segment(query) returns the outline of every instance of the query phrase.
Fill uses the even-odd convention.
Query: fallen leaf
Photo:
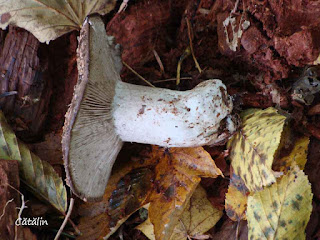
[[[61,178],[54,170],[50,164],[42,160],[30,151],[26,145],[17,139],[14,133],[8,124],[2,112],[0,112],[0,147],[2,151],[0,151],[0,159],[11,160],[18,160],[19,164],[20,180],[24,182],[37,197],[47,201],[60,212],[65,213],[67,206],[67,198],[66,189]]]
[[[200,238],[207,236],[203,233],[205,233],[214,226],[219,220],[223,214],[223,211],[213,207],[208,199],[205,190],[199,185],[194,192],[192,196],[188,202],[185,209],[182,214],[177,224],[174,229],[172,236],[169,238],[172,240],[184,240],[189,238],[200,239],[208,239],[206,238]],[[140,224],[137,228],[141,231],[151,240],[155,239],[153,224],[151,222],[149,217],[144,223]]]
[[[117,164],[110,178],[102,201],[95,203],[83,203],[79,210],[79,214],[81,215],[79,227],[82,234],[78,239],[91,240],[104,238],[107,239],[125,222],[130,215],[147,203],[147,197],[150,195],[154,177],[154,173],[151,170],[156,163],[153,159],[148,157]]]
[[[306,175],[296,166],[284,176],[278,179],[277,182],[259,192],[254,193],[253,195],[248,197],[247,219],[248,221],[249,234],[248,239],[305,239],[305,229],[309,220],[312,208],[312,197],[311,186]]]
[[[30,32],[41,42],[48,42],[57,38],[64,34],[74,30],[79,30],[81,27],[86,17],[91,14],[96,13],[103,15],[111,11],[115,7],[116,0],[93,0],[89,1],[69,0],[60,1],[52,0],[7,0],[0,3],[0,26],[3,30],[10,24],[26,29]]]
[[[168,150],[154,146],[152,151],[147,153],[143,153],[141,157],[130,162],[116,164],[107,186],[102,202],[92,203],[84,203],[79,211],[81,216],[79,228],[83,235],[78,238],[89,240],[91,239],[109,238],[131,214],[150,202],[150,210],[149,215],[151,219],[155,219],[158,228],[164,228],[164,225],[175,224],[169,234],[169,238],[182,213],[185,206],[201,179],[199,176],[212,177],[216,177],[222,174],[208,153],[202,147],[194,148],[172,148]],[[169,219],[165,218],[169,215]]]
[[[248,195],[244,192],[240,191],[233,183],[231,179],[229,186],[228,191],[226,194],[225,203],[225,207],[226,213],[231,220],[235,221],[246,220],[246,212]]]
[[[238,133],[228,142],[228,147],[230,150],[230,157],[232,166],[236,175],[240,176],[242,178],[250,192],[261,190],[264,186],[268,186],[276,181],[275,173],[271,169],[275,153],[278,148],[286,118],[278,113],[276,109],[270,108],[264,110],[250,109],[242,113],[242,126]]]
[[[310,141],[309,137],[303,136],[296,141],[294,146],[292,150],[289,154],[289,155],[285,156],[278,160],[274,162],[272,168],[280,172],[285,172],[293,166],[297,165],[300,169],[304,169],[305,165],[307,161],[308,150],[308,146]]]
[[[212,239],[209,240],[220,240],[231,239],[244,240],[248,240],[248,233],[247,222],[245,221],[235,222],[230,219],[226,218],[228,219],[223,219],[223,223],[221,227],[219,227],[217,231],[212,231]]]
[[[155,178],[155,183],[157,191],[154,191],[150,197],[151,201],[150,203],[149,214],[150,219],[154,226],[156,239],[162,239],[160,240],[170,239],[174,229],[177,224],[182,213],[185,208],[188,201],[192,195],[201,179],[200,177],[210,177],[214,178],[222,174],[219,168],[217,168],[209,153],[205,151],[202,147],[192,148],[171,148],[167,151],[160,148],[154,147],[153,152],[153,158],[158,159],[158,163],[155,168],[156,177]]]

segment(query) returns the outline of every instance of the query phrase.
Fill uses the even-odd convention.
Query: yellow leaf
[[[221,210],[214,208],[208,199],[205,190],[199,185],[190,199],[177,224],[174,229],[172,236],[169,238],[172,240],[184,240],[188,238],[193,238],[197,239],[197,237],[201,236],[206,232],[212,228],[219,220],[223,214]],[[141,231],[151,240],[155,240],[154,230],[153,226],[149,218],[143,223],[136,228]]]
[[[27,185],[34,194],[43,200],[47,201],[60,212],[65,213],[67,206],[67,196],[65,187],[62,180],[55,171],[50,164],[42,160],[30,151],[26,145],[17,139],[14,133],[6,121],[5,117],[0,110],[0,158],[7,160],[18,160],[19,164],[19,171],[21,180]]]
[[[48,42],[55,39],[60,36],[71,31],[80,29],[87,15],[98,13],[103,15],[111,11],[114,7],[116,0],[92,0],[88,1],[78,0],[66,0],[62,1],[50,0],[7,0],[0,3],[0,26],[3,30],[10,24],[12,24],[25,29],[32,33],[41,42]]]
[[[265,110],[260,110],[252,109],[245,111],[242,115],[242,126],[239,132],[227,143],[230,150],[230,155],[232,166],[236,175],[240,176],[242,178],[250,192],[261,190],[265,186],[267,186],[275,182],[276,178],[271,168],[275,153],[279,145],[283,128],[286,118],[278,113],[276,109],[272,108],[269,108]]]
[[[320,63],[320,55],[319,55],[316,60],[311,64],[313,65],[319,65]]]
[[[309,137],[304,136],[300,138],[296,141],[294,146],[292,150],[289,154],[289,155],[285,156],[278,160],[274,162],[273,166],[271,167],[276,170],[281,172],[285,172],[291,167],[297,165],[300,169],[304,169],[307,159],[308,150],[308,146],[310,141]]]
[[[248,202],[247,215],[249,234],[248,239],[305,239],[305,229],[309,220],[312,209],[312,197],[311,186],[306,175],[297,166],[288,172],[288,174],[278,179],[277,182],[261,191],[255,193],[251,196],[248,197]]]
[[[135,228],[137,229],[144,233],[144,234],[147,238],[151,240],[155,240],[154,229],[153,224],[151,222],[149,217],[148,216],[147,220],[146,220]]]
[[[159,162],[155,169],[156,175],[155,182],[157,190],[151,195],[151,199],[149,211],[149,216],[154,226],[156,239],[161,240],[169,239],[187,203],[201,179],[200,177],[210,177],[214,178],[222,174],[219,168],[217,168],[210,155],[201,147],[195,148],[171,148],[168,153],[162,149],[154,148],[153,155]]]
[[[231,220],[235,221],[246,220],[246,215],[247,201],[248,197],[247,192],[240,191],[233,183],[233,181],[231,180],[228,188],[228,192],[226,194],[225,203],[225,207],[226,213]]]

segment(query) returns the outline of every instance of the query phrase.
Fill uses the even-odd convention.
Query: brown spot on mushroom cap
[[[1,15],[0,19],[0,23],[2,24],[6,23],[10,20],[11,16],[11,14],[9,13],[5,13]]]
[[[122,146],[122,142],[115,132],[111,112],[116,82],[120,80],[119,70],[122,67],[116,66],[117,60],[113,49],[109,46],[110,38],[106,34],[104,25],[100,17],[94,16],[85,22],[80,34],[79,45],[77,52],[78,74],[78,80],[70,107],[67,113],[63,132],[62,145],[64,162],[69,186],[75,194],[84,200],[92,201],[101,199],[104,193],[107,182],[110,175],[113,164]]]

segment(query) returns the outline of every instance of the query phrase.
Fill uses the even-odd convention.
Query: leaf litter
[[[156,1],[152,3],[153,8],[146,3],[135,3],[130,6],[131,2],[126,10],[117,15],[119,20],[111,22],[108,28],[119,29],[119,32],[112,30],[116,36],[118,34],[123,36],[122,44],[126,48],[125,61],[130,64],[130,56],[138,56],[131,59],[131,61],[135,61],[134,65],[136,70],[141,73],[149,79],[166,78],[175,76],[176,64],[172,64],[172,59],[178,59],[189,44],[187,27],[183,23],[178,31],[179,35],[173,40],[179,42],[178,47],[166,49],[170,44],[171,38],[164,44],[163,36],[173,37],[162,24],[167,24],[171,17],[167,9],[174,9],[176,19],[183,15],[182,19],[187,15],[191,20],[194,35],[193,42],[194,53],[199,63],[204,69],[200,78],[206,79],[209,76],[220,77],[228,81],[233,82],[232,74],[236,72],[245,75],[249,73],[248,77],[255,88],[254,91],[247,83],[243,83],[236,85],[236,89],[233,89],[232,84],[229,90],[237,93],[241,93],[245,92],[246,98],[240,109],[252,106],[263,108],[263,104],[268,106],[273,105],[273,102],[282,106],[286,106],[286,110],[290,113],[294,112],[299,113],[301,117],[296,118],[296,115],[291,115],[288,120],[293,121],[296,127],[292,127],[292,131],[299,132],[301,136],[292,143],[292,149],[286,154],[279,159],[274,159],[277,155],[279,148],[278,140],[272,145],[272,151],[267,153],[268,159],[266,166],[262,167],[268,174],[262,175],[255,171],[261,167],[253,167],[254,175],[259,179],[256,184],[254,180],[250,181],[246,181],[243,173],[239,173],[237,166],[244,167],[240,164],[233,165],[232,160],[233,156],[232,149],[230,152],[230,157],[233,168],[230,172],[231,179],[240,178],[247,183],[243,186],[237,185],[230,190],[230,195],[239,194],[243,194],[245,186],[250,189],[249,197],[250,209],[248,208],[246,212],[250,228],[250,236],[256,237],[266,233],[272,235],[276,235],[282,233],[283,229],[279,229],[283,223],[279,221],[279,228],[275,228],[275,233],[264,227],[262,232],[253,230],[255,224],[254,212],[252,220],[252,210],[260,207],[262,202],[256,203],[254,201],[255,196],[262,195],[265,190],[274,188],[274,186],[290,186],[290,190],[294,185],[293,181],[289,181],[295,176],[298,183],[302,184],[306,190],[306,197],[301,201],[306,201],[305,207],[301,207],[299,211],[286,211],[289,213],[293,213],[297,215],[304,213],[304,217],[296,217],[296,222],[301,228],[301,239],[306,238],[303,234],[305,226],[308,221],[308,216],[311,207],[310,200],[310,185],[306,179],[306,177],[301,170],[296,170],[296,174],[292,173],[298,168],[303,169],[306,163],[306,172],[310,174],[315,193],[317,193],[317,178],[315,173],[317,164],[314,162],[309,162],[311,157],[316,160],[319,155],[314,149],[316,148],[315,139],[309,135],[320,136],[317,132],[319,127],[317,124],[318,118],[316,111],[312,107],[318,105],[319,99],[316,92],[314,95],[314,99],[310,108],[300,103],[291,102],[290,92],[286,93],[284,86],[288,87],[293,82],[301,83],[295,80],[301,76],[299,73],[300,68],[311,62],[315,62],[320,52],[315,48],[315,44],[310,39],[317,39],[316,32],[311,28],[304,28],[312,23],[315,26],[319,25],[319,21],[315,16],[314,12],[317,11],[317,3],[310,9],[310,3],[306,3],[305,8],[299,8],[299,13],[303,12],[302,16],[308,16],[302,20],[297,13],[295,20],[298,27],[294,28],[290,27],[286,22],[293,13],[290,4],[282,7],[286,10],[282,11],[277,2],[270,5],[272,12],[266,12],[267,7],[263,4],[269,4],[270,0],[254,5],[250,2],[247,6],[239,4],[239,11],[246,7],[246,11],[252,13],[262,26],[255,25],[253,19],[245,19],[250,21],[250,25],[248,29],[244,29],[242,35],[237,44],[239,45],[234,53],[229,53],[221,47],[222,39],[225,34],[222,23],[225,19],[223,13],[226,17],[230,16],[230,12],[235,6],[227,1],[216,1],[214,4],[212,0],[200,1],[199,6],[195,7],[187,1],[171,5],[166,2],[162,3]],[[106,229],[110,228],[110,222],[117,226],[125,220],[131,212],[137,209],[151,196],[150,192],[139,190],[143,184],[138,181],[136,188],[133,188],[133,192],[130,192],[131,186],[131,178],[124,178],[128,173],[119,173],[118,182],[123,178],[127,184],[125,188],[121,188],[120,185],[113,184],[113,187],[118,186],[120,190],[126,189],[126,194],[121,206],[121,210],[125,210],[127,204],[135,203],[132,208],[128,208],[128,211],[119,211],[122,213],[113,214],[114,219],[110,221],[110,216],[104,217],[100,216],[99,220],[82,221],[84,226],[93,223],[96,225],[95,231],[99,232],[102,229]],[[198,73],[193,73],[194,64],[192,59],[186,59],[181,70],[182,77],[187,76],[188,81],[181,81],[179,88],[188,89],[197,84],[199,77]],[[147,166],[143,165],[142,167],[144,174],[141,175],[143,180],[152,179],[151,185],[156,187],[157,191],[163,193],[170,194],[166,196],[171,196],[170,186],[162,185],[158,182],[154,180],[156,165],[158,164],[154,163]],[[154,46],[165,67],[166,72],[158,73],[157,66],[153,68],[151,55],[147,53],[146,48],[150,48],[150,44],[152,37],[158,41]],[[92,215],[100,209],[108,209],[110,197],[109,199],[104,199],[105,203],[92,204],[93,208],[87,208],[83,205],[76,212],[86,211],[88,215]],[[142,11],[139,13],[141,26],[137,23],[137,27],[127,28],[126,22],[126,17],[132,16],[132,11],[136,17],[137,15],[135,11]],[[48,41],[72,29],[65,28],[60,34],[56,31],[50,32],[42,32],[40,38],[44,37],[42,41]],[[215,228],[202,236],[208,236],[212,233],[220,234],[219,230],[235,233],[226,229],[225,224],[230,221],[223,218],[222,226],[218,224]],[[143,30],[143,14],[148,14],[154,12],[156,8],[158,15],[154,14],[154,18],[147,20],[149,31],[147,35]],[[294,191],[290,191],[289,198],[282,200],[290,206],[298,208],[296,203],[291,202],[296,199],[290,197],[293,192],[300,189],[293,189]],[[289,218],[288,223],[294,217],[279,212],[276,216],[281,220]],[[128,238],[128,225],[126,225],[115,234],[124,234]],[[152,24],[157,25],[157,29],[164,28],[164,34],[159,36],[157,32],[152,28]],[[9,21],[13,19],[6,14],[1,14],[1,21]],[[125,72],[124,77],[127,81],[138,81],[133,78],[129,74]],[[279,135],[283,137],[281,126],[276,126],[280,132],[275,132],[277,140]],[[170,84],[170,82],[160,83],[162,86],[175,88],[174,84]],[[270,197],[265,197],[263,203],[270,206]],[[274,112],[272,114],[274,119],[264,119],[278,121],[279,116]],[[275,85],[274,82],[289,76],[291,77],[283,80],[283,87],[278,81]],[[125,37],[129,30],[134,33],[132,38]],[[241,212],[234,220],[238,221],[239,216],[244,217],[243,206]],[[291,71],[288,63],[293,64],[298,68]],[[80,21],[71,28],[78,29],[81,25]],[[210,25],[217,26],[217,30],[213,30],[209,27],[202,28]],[[272,41],[266,41],[267,38],[272,39],[276,43],[275,48],[272,45]],[[304,51],[301,50],[302,43],[309,47]],[[277,91],[277,97],[273,98],[270,93]],[[313,236],[320,235],[320,231],[314,230]],[[137,48],[131,46],[139,46],[140,55],[135,52]],[[303,76],[304,82],[309,80],[308,84],[312,84],[307,77]],[[127,21],[127,24],[132,24],[135,18],[130,17],[132,21]],[[286,37],[280,37],[276,34],[283,34],[285,30]],[[268,24],[267,19],[273,19],[272,24]],[[206,69],[207,66],[211,67],[215,65],[215,69]],[[126,43],[125,39],[131,39],[130,44]],[[311,114],[310,116],[305,115],[309,109]],[[139,170],[133,171],[132,175],[136,175]],[[250,171],[246,165],[243,171]],[[283,105],[283,99],[286,99],[286,105]],[[237,146],[238,142],[233,142],[233,146]],[[319,194],[315,194],[315,198],[319,199]],[[116,201],[119,195],[114,194]],[[227,193],[229,200],[233,200]],[[89,227],[84,230],[90,232]],[[256,72],[257,68],[262,74]],[[281,61],[278,55],[279,52],[281,56]],[[284,178],[287,183],[282,183]],[[300,50],[303,54],[297,54]],[[134,199],[140,199],[140,201],[134,201]],[[264,220],[262,224],[268,224]],[[136,192],[140,197],[134,195]],[[116,231],[115,226],[112,232]],[[129,197],[132,193],[134,197]],[[307,240],[311,237],[307,235]],[[229,177],[228,173],[224,176]],[[169,49],[171,52],[165,52]],[[273,220],[277,218],[272,216]],[[276,32],[274,28],[278,28]],[[218,31],[223,32],[222,35]],[[218,56],[219,60],[214,56]],[[312,155],[310,157],[307,152]],[[311,13],[306,15],[306,12]],[[212,38],[213,35],[217,38]],[[246,93],[249,89],[249,94]],[[110,191],[110,196],[113,194]],[[269,35],[267,37],[263,34]],[[18,89],[11,89],[14,91]],[[263,181],[260,180],[262,176]],[[169,190],[165,192],[164,189]],[[239,55],[241,59],[239,61]],[[300,72],[306,72],[304,70]],[[269,127],[267,123],[266,127]],[[311,144],[309,146],[309,140]],[[132,179],[136,179],[134,176]],[[272,227],[274,225],[272,221]],[[254,130],[252,133],[255,134]],[[102,234],[101,236],[106,236]]]

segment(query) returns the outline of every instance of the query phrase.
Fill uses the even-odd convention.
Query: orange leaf
[[[155,228],[155,237],[162,240],[169,239],[187,203],[201,179],[200,177],[210,177],[214,178],[223,173],[220,170],[215,164],[211,157],[202,147],[192,148],[172,148],[167,151],[160,148],[154,147],[153,152],[153,158],[159,161],[155,169],[155,184],[157,189],[151,196],[151,201],[149,211],[149,217]]]

